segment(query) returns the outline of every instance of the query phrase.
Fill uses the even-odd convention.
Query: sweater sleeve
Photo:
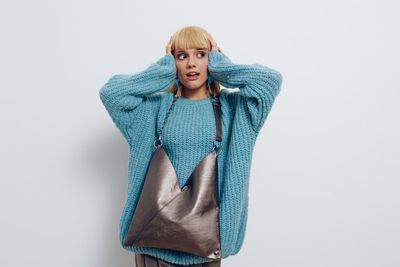
[[[124,136],[125,138],[129,138],[128,130],[129,126],[138,115],[137,113],[138,107],[143,101],[145,97],[157,92],[164,91],[174,82],[176,74],[175,60],[172,54],[167,54],[149,66],[143,71],[133,74],[115,74],[102,86],[99,92],[99,96],[107,111],[116,125]]]
[[[208,68],[211,76],[226,88],[239,88],[239,94],[244,103],[243,107],[248,115],[248,122],[256,134],[260,131],[270,111],[276,97],[279,94],[282,81],[282,75],[277,71],[271,68],[258,64],[245,65],[243,64],[234,64],[224,53],[213,50],[209,52],[209,61]]]

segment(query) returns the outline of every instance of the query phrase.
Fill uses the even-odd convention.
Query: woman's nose
[[[193,57],[189,57],[188,64],[188,66],[195,66],[195,59]]]

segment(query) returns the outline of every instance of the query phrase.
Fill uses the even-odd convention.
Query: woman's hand
[[[220,48],[218,46],[213,38],[209,32],[208,34],[208,38],[210,42],[211,46],[211,51],[215,50],[219,52],[222,52]]]
[[[172,46],[172,41],[173,41],[176,34],[175,32],[174,35],[171,36],[169,41],[167,45],[166,46],[166,54],[172,54],[171,48]]]

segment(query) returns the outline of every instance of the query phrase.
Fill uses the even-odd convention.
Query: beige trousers
[[[202,264],[186,265],[173,264],[152,256],[151,255],[135,253],[135,261],[136,267],[178,267],[182,266],[199,267],[220,267],[221,265],[221,260],[203,263]]]

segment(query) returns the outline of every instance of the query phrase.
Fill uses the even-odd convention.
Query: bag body
[[[214,149],[200,161],[183,187],[181,188],[178,181],[177,175],[170,159],[162,146],[162,129],[177,99],[174,95],[174,99],[164,121],[159,138],[155,142],[156,149],[153,154],[146,175],[144,184],[123,245],[132,246],[166,248],[193,254],[218,261],[221,257],[221,250],[219,216],[218,179],[218,173],[217,158],[220,147],[214,145]],[[217,97],[212,97],[210,101],[213,105],[216,124],[216,141],[221,142],[222,138],[220,102]]]

